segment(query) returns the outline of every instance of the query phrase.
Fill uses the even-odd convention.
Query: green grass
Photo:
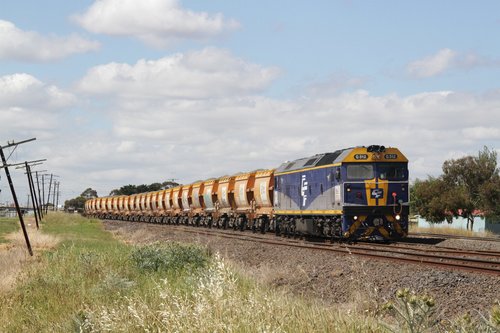
[[[5,236],[10,233],[17,231],[19,228],[19,223],[18,219],[14,218],[0,218],[0,243],[4,243],[8,241],[5,240]]]
[[[160,332],[374,332],[384,331],[375,315],[357,313],[355,308],[347,311],[295,297],[286,292],[267,288],[256,283],[238,272],[216,254],[212,255],[205,249],[197,246],[172,243],[156,243],[140,247],[127,245],[113,238],[111,234],[105,231],[100,221],[86,219],[77,215],[61,214],[50,214],[43,224],[42,231],[57,236],[62,239],[57,248],[44,253],[35,264],[27,268],[15,289],[0,295],[0,332]]]

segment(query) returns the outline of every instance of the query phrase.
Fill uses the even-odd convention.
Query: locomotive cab
[[[348,239],[394,239],[405,237],[408,231],[409,196],[408,191],[408,159],[397,149],[380,146],[350,148],[300,159],[282,164],[275,172],[274,205],[276,233],[314,235],[326,237]]]
[[[408,231],[409,198],[408,177],[408,160],[395,148],[386,148],[382,146],[371,146],[367,148],[355,148],[342,164],[341,173],[343,191],[343,212],[342,227],[345,237],[354,238],[389,239],[405,237]]]

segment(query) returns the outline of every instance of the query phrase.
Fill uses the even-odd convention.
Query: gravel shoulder
[[[435,298],[439,311],[449,318],[455,318],[466,314],[477,315],[477,311],[485,315],[500,298],[500,277],[448,270],[442,270],[427,266],[366,259],[358,256],[316,251],[308,249],[272,245],[183,232],[181,227],[117,221],[105,221],[104,226],[119,238],[129,243],[140,244],[158,241],[174,241],[200,244],[221,255],[237,265],[244,272],[261,283],[286,290],[304,297],[317,299],[328,304],[334,304],[345,309],[360,308],[372,309],[392,297],[399,288],[408,288],[419,293],[427,293]],[[433,246],[445,246],[465,249],[498,250],[499,245],[482,241],[460,240],[455,239],[445,241]]]

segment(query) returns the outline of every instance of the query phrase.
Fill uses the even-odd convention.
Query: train
[[[274,169],[259,170],[200,181],[167,189],[145,193],[94,198],[85,202],[84,212],[87,216],[106,219],[167,224],[175,224],[259,232],[273,232],[277,235],[296,236],[317,236],[341,241],[364,240],[397,240],[407,236],[409,216],[409,181],[408,160],[397,148],[378,145],[369,145],[342,149],[285,162]]]

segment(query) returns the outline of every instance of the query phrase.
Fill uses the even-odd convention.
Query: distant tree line
[[[484,147],[476,156],[470,156],[445,161],[442,166],[443,174],[438,177],[429,176],[427,180],[421,180],[417,179],[411,190],[412,209],[428,221],[437,223],[447,220],[450,224],[454,217],[462,217],[467,219],[467,227],[472,230],[475,216],[500,216],[500,174],[497,165],[497,152]]]
[[[127,185],[123,186],[118,189],[115,189],[110,192],[109,196],[122,195],[129,195],[154,191],[157,191],[174,187],[180,185],[173,181],[166,181],[162,183],[153,183],[149,185],[144,184],[140,185]]]
[[[78,197],[72,199],[66,200],[64,206],[65,210],[74,210],[83,211],[85,202],[86,200],[98,197],[97,192],[91,188],[87,188],[86,190],[81,193]]]
[[[144,184],[140,185],[127,185],[123,186],[118,189],[115,189],[110,192],[109,196],[122,195],[128,195],[147,192],[153,191],[157,191],[174,187],[180,185],[173,181],[166,181],[162,183],[153,183],[149,185]],[[86,200],[99,197],[98,196],[97,192],[91,188],[87,188],[86,190],[81,193],[78,197],[71,199],[65,201],[65,210],[74,210],[83,211],[85,202]]]

